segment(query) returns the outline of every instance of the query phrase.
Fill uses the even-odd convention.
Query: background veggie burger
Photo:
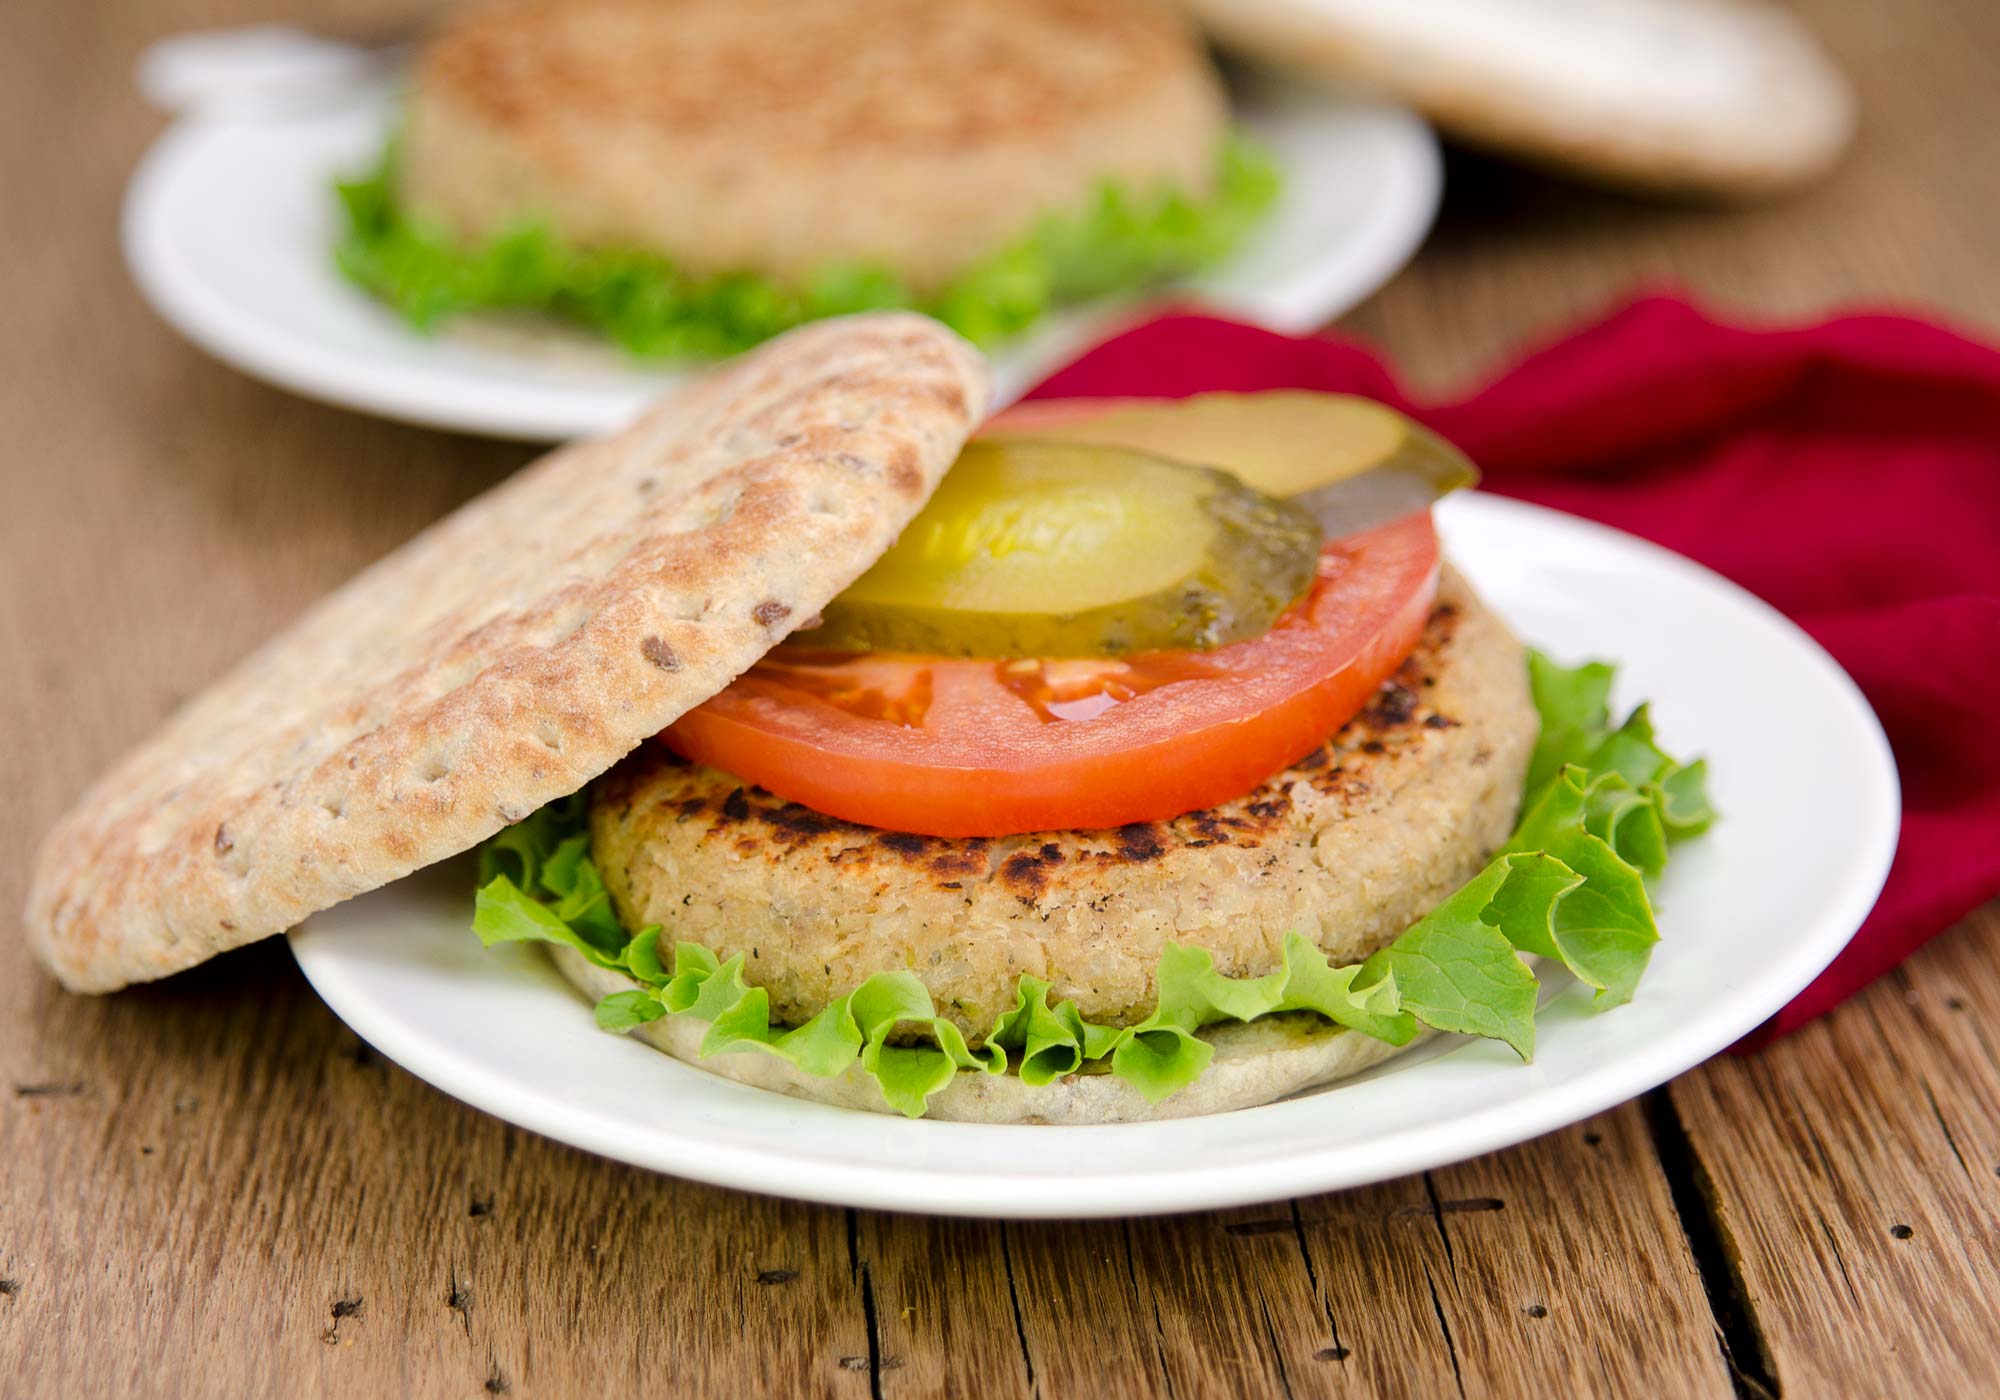
[[[543,313],[594,328],[638,356],[695,357],[738,351],[805,319],[880,307],[920,307],[982,344],[1018,333],[1052,306],[1139,287],[1210,264],[1228,253],[1276,198],[1276,166],[1231,132],[1223,84],[1185,18],[1154,0],[670,0],[484,0],[456,11],[427,42],[413,74],[402,133],[375,171],[340,187],[349,220],[336,254],[346,275],[425,327],[461,312]]]
[[[1471,475],[1452,450],[1377,404],[1298,393],[1022,408],[984,428],[984,368],[956,335],[913,313],[878,313],[802,328],[666,398],[624,433],[556,451],[365,571],[185,708],[82,798],[43,845],[27,912],[37,954],[72,989],[97,992],[172,972],[483,841],[473,928],[486,941],[539,940],[595,1003],[598,1021],[717,1074],[851,1107],[996,1121],[1099,1122],[1245,1107],[1353,1072],[1436,1030],[1482,1034],[1532,1053],[1537,959],[1559,963],[1611,1005],[1631,997],[1656,937],[1646,888],[1675,842],[1708,824],[1701,770],[1659,750],[1643,708],[1612,725],[1607,666],[1562,667],[1528,654],[1440,558],[1427,504]]]

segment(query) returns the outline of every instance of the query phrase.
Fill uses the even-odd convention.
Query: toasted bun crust
[[[1430,0],[1399,5],[1370,0],[1182,0],[1220,43],[1299,71],[1373,88],[1415,106],[1460,139],[1620,184],[1739,197],[1767,194],[1814,179],[1832,166],[1851,139],[1856,113],[1849,85],[1805,28],[1790,14],[1761,0],[1599,0],[1587,5],[1546,0]]]
[[[345,585],[195,699],[91,789],[48,835],[36,864],[25,919],[34,952],[70,988],[97,992],[173,972],[469,847],[546,802],[574,791],[729,680],[866,569],[922,505],[985,410],[986,373],[972,350],[933,321],[891,313],[817,324],[782,338],[664,400],[624,433],[557,451],[460,509]]]
[[[1512,828],[1537,727],[1520,646],[1457,576],[1447,573],[1433,618],[1415,653],[1372,705],[1319,749],[1238,800],[1174,820],[1100,832],[1057,831],[997,840],[949,840],[882,831],[825,817],[649,746],[593,788],[593,850],[627,928],[661,924],[665,940],[700,942],[724,958],[742,954],[748,978],[768,992],[776,1020],[799,1024],[876,971],[910,970],[975,1044],[1009,1004],[1023,972],[1046,980],[1093,1021],[1130,1025],[1157,1004],[1154,970],[1168,940],[1205,947],[1229,976],[1259,976],[1278,968],[1285,934],[1303,932],[1338,962],[1364,959],[1475,874]]]
[[[1007,1124],[1078,1125],[1145,1121],[1202,1115],[1256,1106],[1356,1074],[1418,1043],[1401,1047],[1329,1025],[1309,1015],[1288,1015],[1210,1027],[1200,1034],[1215,1045],[1215,1055],[1198,1080],[1155,1105],[1128,1084],[1105,1073],[1078,1074],[1036,1088],[1012,1074],[961,1073],[929,1101],[926,1116],[933,1119]],[[838,1107],[895,1113],[857,1064],[833,1079],[811,1076],[770,1055],[749,1050],[701,1059],[698,1048],[707,1024],[684,1017],[666,1017],[633,1031],[656,1049],[720,1077]],[[635,985],[621,975],[596,967],[571,950],[551,945],[548,950],[562,973],[592,1000]]]
[[[467,9],[434,37],[416,72],[403,148],[403,192],[410,204],[472,237],[532,216],[574,242],[651,248],[700,273],[752,269],[802,281],[830,263],[861,259],[889,265],[921,290],[933,287],[1029,226],[1043,210],[1080,205],[1106,176],[1145,189],[1165,182],[1195,192],[1209,186],[1227,119],[1224,94],[1200,47],[1172,9],[1153,0],[501,0]]]

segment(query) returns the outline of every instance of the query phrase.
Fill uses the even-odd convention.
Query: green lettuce
[[[484,844],[473,930],[486,943],[537,941],[563,946],[636,984],[597,1003],[599,1026],[620,1032],[673,1014],[707,1023],[700,1054],[766,1053],[815,1076],[836,1076],[858,1062],[891,1107],[913,1118],[959,1072],[1014,1073],[1033,1086],[1079,1072],[1109,1072],[1156,1103],[1197,1080],[1214,1054],[1202,1028],[1279,1013],[1310,1013],[1350,1030],[1402,1046],[1425,1028],[1502,1040],[1526,1060],[1533,1054],[1538,981],[1522,954],[1558,962],[1609,1007],[1631,999],[1658,938],[1647,888],[1676,842],[1704,831],[1713,820],[1702,763],[1681,764],[1658,746],[1644,705],[1614,726],[1608,706],[1612,669],[1599,662],[1566,669],[1537,653],[1530,656],[1531,685],[1542,726],[1520,819],[1510,841],[1482,872],[1381,950],[1360,964],[1334,966],[1309,938],[1288,934],[1276,972],[1235,979],[1217,972],[1207,950],[1169,942],[1157,967],[1157,1006],[1145,1019],[1124,1028],[1089,1022],[1072,1000],[1052,1001],[1050,982],[1023,974],[1013,1000],[975,1050],[910,972],[877,973],[797,1028],[772,1024],[767,993],[745,979],[742,955],[724,961],[700,944],[681,942],[663,950],[658,925],[626,936],[590,855],[584,794],[549,805]]]
[[[475,243],[463,243],[406,210],[398,200],[394,142],[372,170],[335,186],[345,218],[333,252],[340,272],[424,331],[465,312],[540,312],[596,329],[638,358],[708,358],[734,354],[808,320],[873,309],[916,308],[931,314],[978,344],[990,345],[1020,334],[1053,307],[1145,287],[1213,265],[1233,250],[1276,200],[1280,181],[1273,159],[1238,135],[1224,143],[1214,191],[1200,200],[1170,189],[1139,192],[1105,181],[1081,209],[1053,212],[928,296],[919,296],[883,267],[857,263],[830,265],[799,286],[752,272],[694,276],[661,255],[636,249],[572,247],[541,224],[526,223]]]

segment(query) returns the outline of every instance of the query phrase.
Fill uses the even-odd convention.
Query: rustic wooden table
[[[1719,1059],[1640,1101],[1508,1152],[1374,1188],[1209,1215],[1080,1225],[949,1222],[807,1207],[654,1177],[553,1145],[460,1106],[373,1055],[320,1005],[275,941],[157,986],[98,1001],[60,995],[31,965],[8,916],[0,962],[0,1394],[624,1393],[1243,1393],[1976,1394],[2000,1376],[2000,913],[1989,907],[1846,1008],[1756,1057]],[[332,584],[524,460],[522,448],[392,426],[293,399],[208,362],[149,316],[121,270],[115,238],[122,180],[159,124],[130,94],[129,67],[143,41],[183,28],[269,19],[269,0],[7,6],[0,27],[0,418],[8,446],[0,520],[0,732],[6,736],[0,910],[19,908],[30,844],[87,777],[224,665]],[[1993,160],[2000,12],[1987,0],[1865,6],[1818,0],[1807,6],[1862,88],[1868,124],[1850,164],[1810,196],[1750,211],[1664,207],[1580,191],[1481,160],[1455,159],[1441,227],[1415,266],[1349,321],[1427,386],[1451,382],[1646,279],[1674,279],[1735,307],[1792,314],[1855,298],[1920,300],[1989,333],[2000,329],[2000,163]],[[410,19],[405,0],[330,0],[307,7],[326,25],[390,32]]]

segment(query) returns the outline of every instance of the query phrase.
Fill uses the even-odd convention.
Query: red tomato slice
[[[1127,658],[1007,662],[902,655],[817,653],[784,646],[666,731],[662,737],[675,751],[823,813],[887,829],[945,837],[992,836],[1055,829],[1096,829],[1167,818],[1241,796],[1321,743],[1359,710],[1413,649],[1435,600],[1438,544],[1427,512],[1326,545],[1315,587],[1264,636],[1204,652],[1158,653]]]

